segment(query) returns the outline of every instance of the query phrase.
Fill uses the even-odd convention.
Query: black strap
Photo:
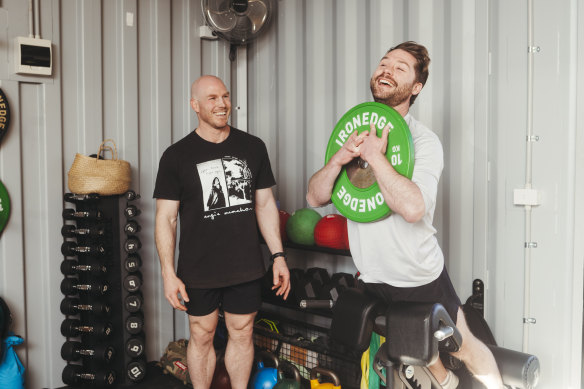
[[[276,252],[270,256],[270,260],[273,261],[278,257],[284,257],[285,261],[287,257],[285,253],[283,252]]]

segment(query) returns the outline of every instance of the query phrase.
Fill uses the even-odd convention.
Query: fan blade
[[[230,7],[230,1],[226,0],[208,0],[204,8],[207,20],[212,28],[220,32],[225,32],[229,31],[235,27],[237,20],[236,14]]]
[[[248,7],[247,16],[250,20],[251,24],[251,30],[252,34],[256,33],[260,30],[267,20],[268,10],[266,5],[263,1],[259,0],[249,0]]]

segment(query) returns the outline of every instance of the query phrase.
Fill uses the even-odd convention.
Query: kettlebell
[[[341,389],[341,385],[340,380],[336,374],[332,371],[321,367],[315,367],[311,369],[310,380],[311,389]],[[330,377],[334,383],[330,383],[326,382],[321,384],[317,377],[317,373],[318,374]]]
[[[217,361],[211,384],[209,389],[231,389],[230,378],[225,366],[224,360],[222,359]]]
[[[300,389],[301,379],[300,373],[298,369],[293,365],[285,361],[281,361],[280,365],[277,370],[278,370],[278,381],[273,389]],[[294,378],[286,378],[284,374],[292,372]]]
[[[266,351],[261,351],[255,356],[258,361],[257,366],[257,370],[252,379],[251,384],[251,389],[272,389],[276,384],[278,380],[278,374],[277,369],[279,364],[276,356]],[[263,362],[269,360],[273,363],[274,367],[265,367]]]

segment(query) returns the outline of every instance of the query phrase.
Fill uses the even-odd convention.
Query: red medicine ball
[[[287,212],[283,210],[279,210],[280,228],[280,233],[282,242],[284,242],[288,241],[288,239],[286,231],[286,224],[288,219],[291,215]]]
[[[336,214],[330,214],[323,217],[316,225],[314,231],[314,236],[316,245],[336,249],[348,249],[347,224],[347,220],[344,216]]]

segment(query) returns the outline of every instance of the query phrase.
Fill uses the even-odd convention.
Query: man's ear
[[[197,113],[199,113],[200,109],[199,108],[199,104],[198,100],[194,99],[191,99],[190,102],[192,109]]]
[[[419,83],[414,84],[412,91],[413,96],[414,95],[418,95],[421,91],[423,87],[422,83],[421,83],[417,82]]]

